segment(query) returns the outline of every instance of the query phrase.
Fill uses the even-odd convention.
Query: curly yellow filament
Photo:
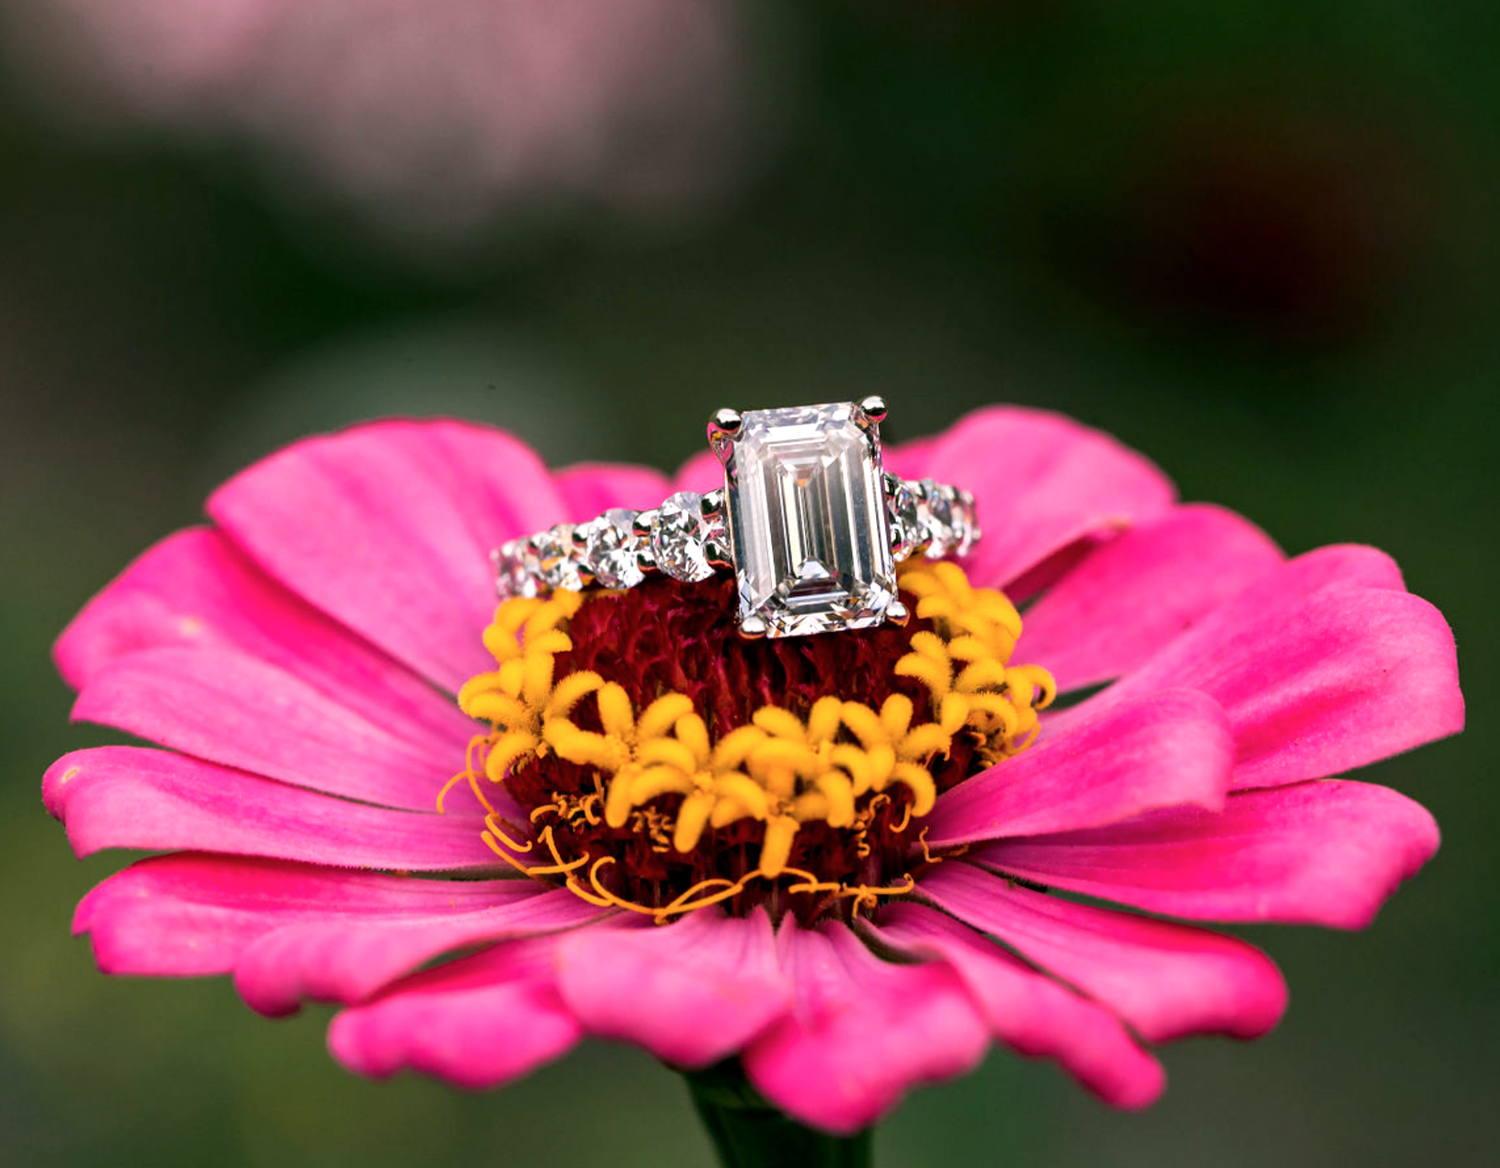
[[[565,876],[565,886],[587,901],[651,915],[659,921],[738,896],[752,879],[794,881],[786,889],[852,899],[855,912],[911,890],[911,877],[887,886],[825,882],[790,863],[801,831],[811,823],[852,834],[859,858],[871,855],[869,832],[898,784],[910,794],[899,803],[900,820],[880,829],[899,836],[932,810],[938,792],[931,765],[949,755],[960,734],[987,763],[1026,748],[1038,729],[1038,713],[1056,697],[1052,675],[1037,665],[1010,665],[1022,619],[1002,592],[972,586],[957,564],[917,561],[901,566],[901,587],[916,599],[915,614],[932,626],[912,634],[892,673],[915,682],[930,700],[931,720],[917,719],[911,696],[891,694],[878,709],[831,695],[818,699],[805,716],[772,704],[757,709],[748,723],[715,738],[687,695],[667,691],[638,711],[624,687],[587,670],[557,677],[557,656],[572,649],[566,626],[585,598],[563,590],[546,599],[512,599],[501,604],[483,638],[497,668],[468,680],[459,693],[460,708],[491,728],[471,742],[464,769],[442,788],[437,805],[459,781],[466,781],[487,812],[483,839],[500,858],[532,877]],[[665,905],[641,905],[623,899],[601,882],[600,870],[617,862],[613,856],[562,856],[547,817],[560,825],[597,824],[640,831],[656,851],[686,855],[713,845],[713,833],[748,818],[765,824],[754,870],[738,881],[717,877],[701,881]],[[558,794],[531,812],[534,841],[513,840],[481,790],[480,775],[495,785],[548,753],[593,771],[596,790],[583,796]],[[574,714],[591,697],[597,730],[580,725]],[[533,865],[518,860],[540,843],[552,862]],[[938,862],[927,847],[924,828],[915,841],[924,862]]]

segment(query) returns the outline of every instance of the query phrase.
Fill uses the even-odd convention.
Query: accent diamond
[[[951,509],[955,526],[955,537],[951,555],[961,557],[967,556],[982,535],[978,524],[975,498],[970,492],[960,489],[955,492],[955,499]]]
[[[742,623],[759,619],[772,636],[804,635],[879,625],[897,595],[877,430],[852,403],[746,412],[724,464]]]
[[[501,599],[537,597],[542,588],[540,577],[541,567],[539,558],[526,539],[509,541],[492,554],[496,573],[497,592]]]
[[[922,501],[916,509],[926,532],[926,558],[933,559],[967,555],[978,537],[973,495],[950,486],[940,484],[925,478],[915,485]]]
[[[697,582],[708,578],[715,572],[708,558],[709,542],[724,542],[722,520],[706,514],[703,497],[695,492],[679,492],[669,497],[650,518],[650,546],[657,568],[675,579],[686,582]]]
[[[930,479],[924,479],[919,483],[926,500],[927,513],[926,518],[930,545],[927,551],[928,558],[939,559],[949,554],[955,542],[953,506],[956,500],[956,494],[951,488],[940,485]]]
[[[549,588],[581,591],[587,584],[586,572],[573,539],[573,529],[571,525],[561,524],[533,538],[533,542],[539,558],[542,578]]]
[[[929,519],[925,502],[915,484],[906,482],[893,475],[885,474],[886,503],[892,551],[896,560],[902,560],[926,548],[930,542]]]
[[[645,574],[639,563],[639,552],[644,542],[634,529],[635,511],[617,508],[607,511],[602,516],[576,528],[576,535],[584,544],[583,554],[586,565],[601,586],[613,589],[630,588],[641,582]]]

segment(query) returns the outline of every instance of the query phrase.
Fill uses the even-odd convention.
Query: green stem
[[[694,1105],[708,1130],[724,1168],[870,1168],[872,1161],[872,1132],[871,1128],[847,1138],[827,1135],[797,1123],[772,1106],[750,1086],[737,1060],[729,1060],[707,1070],[685,1074]]]

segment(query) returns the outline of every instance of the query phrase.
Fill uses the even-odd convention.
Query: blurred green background
[[[897,438],[937,429],[974,405],[1004,399],[1058,408],[1114,432],[1160,461],[1188,498],[1221,501],[1260,522],[1292,553],[1339,540],[1381,545],[1455,625],[1471,724],[1464,736],[1365,772],[1424,801],[1445,828],[1443,851],[1365,934],[1256,929],[1293,986],[1285,1023],[1260,1043],[1188,1042],[1164,1051],[1172,1085],[1162,1103],[1140,1116],[1109,1113],[1053,1071],[997,1053],[971,1078],[916,1094],[878,1136],[883,1165],[1304,1165],[1491,1164],[1500,1126],[1496,748],[1496,465],[1500,433],[1500,26],[1491,0],[815,0],[720,5],[722,62],[670,25],[601,105],[618,111],[632,86],[678,86],[628,125],[560,124],[545,133],[617,140],[671,149],[672,182],[594,171],[558,190],[511,157],[502,183],[462,185],[484,143],[380,157],[418,170],[372,184],[331,173],[291,130],[340,97],[339,54],[325,51],[324,91],[280,84],[276,117],[244,109],[245,64],[208,100],[139,98],[80,49],[90,0],[0,0],[0,825],[0,1160],[15,1165],[231,1165],[706,1165],[709,1154],[677,1079],[638,1053],[597,1043],[505,1092],[473,1097],[413,1079],[377,1086],[344,1074],[323,1054],[323,1011],[274,1025],[243,1008],[226,982],[106,980],[67,929],[74,902],[125,857],[76,861],[37,797],[41,771],[59,753],[109,736],[66,723],[71,698],[49,665],[49,643],[79,605],[147,543],[198,517],[205,492],[246,461],[293,437],[377,413],[457,413],[514,428],[556,462],[603,456],[672,465],[696,446],[711,408],[886,395]],[[439,45],[412,65],[362,75],[398,89],[402,142],[442,132]],[[361,45],[388,8],[326,1],[337,37]],[[511,110],[560,109],[586,72],[574,62]],[[150,45],[104,39],[152,84],[172,82]],[[734,83],[704,98],[718,68]]]

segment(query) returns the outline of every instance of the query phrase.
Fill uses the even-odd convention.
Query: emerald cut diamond
[[[506,543],[493,552],[496,590],[502,599],[544,597],[557,590],[580,591],[592,586],[625,590],[660,575],[690,586],[708,580],[718,571],[733,568],[737,578],[739,630],[748,637],[805,635],[908,622],[912,614],[898,597],[895,562],[921,554],[930,559],[967,555],[980,535],[972,493],[928,479],[911,481],[883,473],[879,426],[888,412],[882,398],[873,395],[858,402],[755,411],[718,410],[707,425],[708,440],[725,471],[725,489],[702,494],[681,490],[646,512],[615,508],[584,524],[566,524]]]
[[[723,460],[742,629],[774,636],[805,635],[874,626],[905,614],[899,603],[882,474],[880,442],[874,418],[851,402],[744,413],[718,449]]]

